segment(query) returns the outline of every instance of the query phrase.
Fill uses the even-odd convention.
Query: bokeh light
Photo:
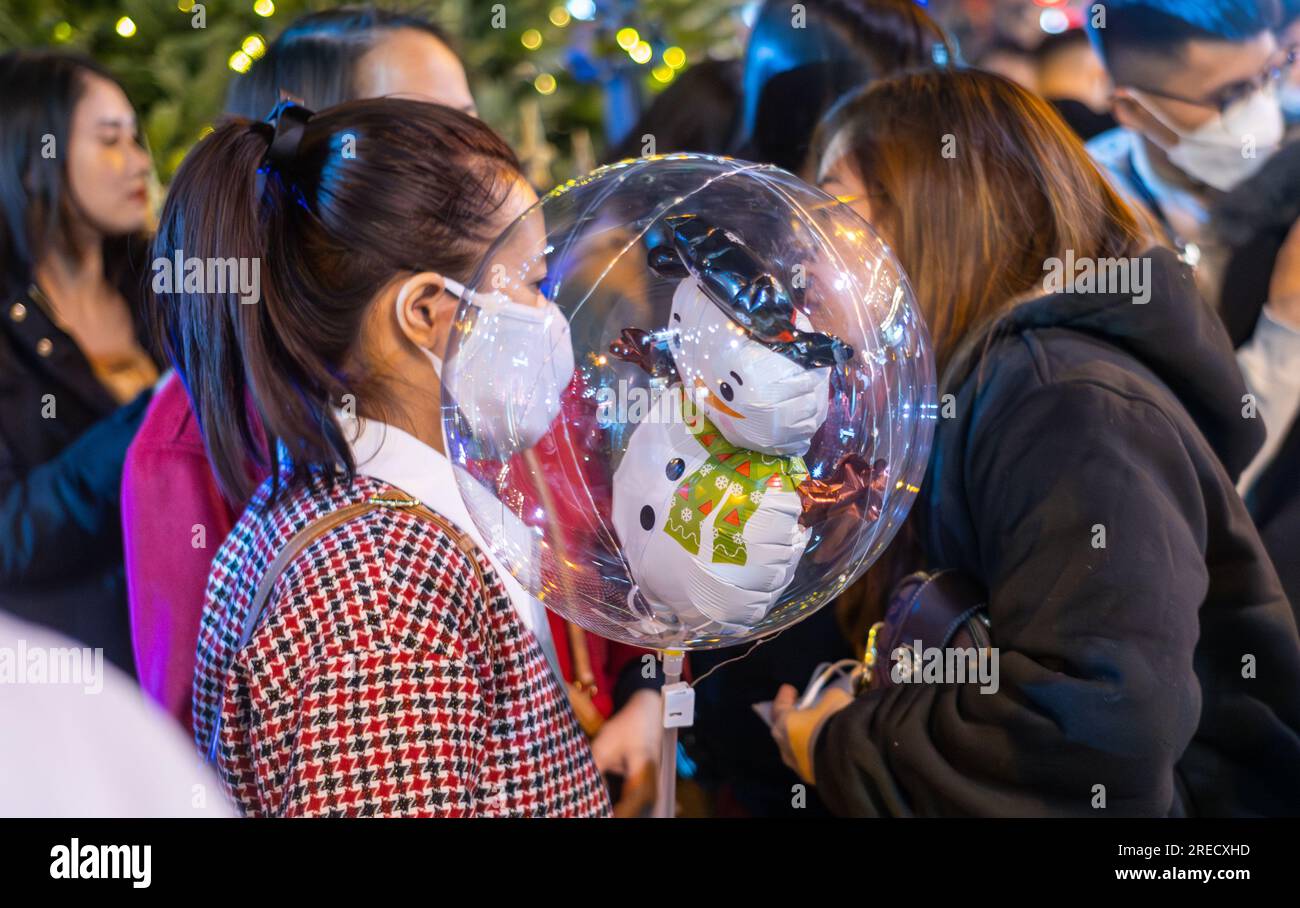
[[[250,34],[243,41],[241,45],[241,50],[253,60],[259,59],[265,54],[266,48],[266,43],[263,37],[257,34]]]
[[[634,28],[626,27],[619,30],[616,35],[616,42],[620,48],[626,51],[631,51],[640,40],[639,32]]]
[[[1064,10],[1057,8],[1048,8],[1041,11],[1039,19],[1040,26],[1045,33],[1052,34],[1060,34],[1069,29],[1069,19],[1067,14]]]
[[[574,18],[585,21],[589,21],[593,19],[596,13],[596,5],[594,0],[569,0],[566,4],[566,9]]]

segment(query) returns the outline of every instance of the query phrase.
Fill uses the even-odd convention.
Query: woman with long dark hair
[[[440,416],[441,359],[463,284],[496,235],[536,200],[508,146],[482,122],[444,106],[394,99],[349,102],[316,114],[285,106],[268,123],[236,119],[221,126],[190,153],[171,188],[155,247],[157,256],[260,263],[260,298],[249,303],[236,292],[160,292],[161,335],[193,401],[215,473],[233,500],[250,498],[250,465],[269,455],[269,473],[214,560],[200,634],[194,697],[195,739],[214,756],[240,809],[251,815],[603,815],[610,805],[587,743],[537,640],[511,599],[504,570],[480,548],[445,451]],[[511,304],[524,332],[511,343],[543,342],[535,326],[560,315],[538,294]],[[266,433],[265,449],[248,429],[255,417]]]
[[[0,607],[104,650],[108,658],[129,671],[132,666],[122,560],[118,492],[124,455],[159,371],[141,338],[138,304],[148,270],[144,258],[151,164],[140,138],[135,112],[118,81],[89,59],[53,51],[14,51],[0,57],[0,279],[4,294],[0,325],[0,383],[5,403],[0,412]]]
[[[956,569],[983,590],[996,670],[991,684],[921,679],[851,698],[839,693],[799,711],[789,686],[777,697],[774,733],[787,759],[837,812],[859,815],[1211,815],[1295,812],[1300,801],[1300,639],[1280,582],[1232,482],[1262,441],[1259,421],[1243,418],[1244,385],[1219,319],[1198,297],[1191,274],[1167,249],[1146,249],[1151,232],[1099,173],[1074,135],[1046,102],[998,75],[967,71],[917,74],[881,83],[839,105],[823,125],[818,144],[820,182],[829,193],[852,201],[897,251],[933,333],[946,417],[939,420],[929,473],[906,532],[841,604],[859,642],[881,613],[890,584],[908,570]],[[1097,287],[1098,270],[1121,262],[1129,279]],[[896,654],[882,653],[882,672],[895,668]]]

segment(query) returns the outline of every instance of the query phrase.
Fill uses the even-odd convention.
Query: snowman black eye
[[[720,391],[721,395],[727,402],[731,402],[734,398],[734,391],[730,385],[724,381],[720,383]]]

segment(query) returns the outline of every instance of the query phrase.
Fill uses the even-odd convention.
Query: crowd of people
[[[1300,815],[1300,178],[1299,6],[1287,0],[1125,0],[1032,51],[995,41],[970,63],[942,25],[912,0],[810,0],[797,28],[786,3],[762,3],[741,60],[699,60],[658,97],[606,159],[673,150],[726,155],[783,166],[859,213],[899,257],[932,337],[944,411],[917,504],[886,554],[835,602],[745,655],[728,650],[690,654],[697,722],[683,740],[684,810],[720,816],[1095,815]],[[0,812],[188,813],[212,771],[221,789],[202,810],[257,815],[643,815],[653,802],[662,733],[660,681],[642,652],[586,632],[545,609],[489,551],[458,494],[437,408],[428,407],[463,287],[497,235],[538,199],[510,145],[479,117],[454,37],[420,16],[349,6],[297,19],[230,88],[224,116],[179,167],[154,228],[146,191],[152,168],[129,97],[115,77],[87,57],[26,48],[0,54],[0,389],[0,644],[59,633],[106,654],[116,729],[85,745],[121,758],[120,774],[98,774],[109,797],[59,789],[55,773],[71,774],[67,725],[87,710],[5,690],[17,720],[0,751]],[[996,692],[944,682],[795,701],[818,663],[858,657],[904,576],[944,568],[979,585],[1002,672]],[[190,257],[260,261],[260,297],[150,287],[148,262]],[[1142,288],[1049,286],[1049,261],[1131,261]],[[339,147],[360,135],[368,153],[340,158]],[[773,699],[770,730],[750,705]],[[551,306],[536,285],[517,304]]]

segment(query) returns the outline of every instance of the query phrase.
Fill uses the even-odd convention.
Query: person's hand
[[[813,751],[817,734],[828,719],[853,701],[852,695],[838,687],[827,688],[809,708],[796,709],[798,691],[788,684],[781,687],[773,702],[771,734],[779,749],[784,763],[809,784],[815,784],[813,764]]]
[[[635,693],[622,708],[606,721],[592,742],[592,752],[599,772],[623,777],[622,797],[614,807],[615,817],[638,817],[654,805],[658,765],[662,743],[662,702],[660,692],[653,690],[640,690]]]
[[[1269,305],[1274,317],[1293,329],[1300,330],[1300,220],[1292,226],[1275,260],[1269,288]]]

